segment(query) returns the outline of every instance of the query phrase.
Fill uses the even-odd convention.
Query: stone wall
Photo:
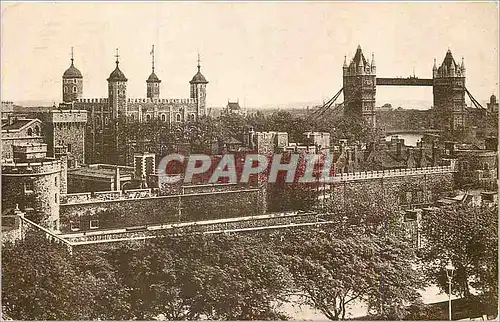
[[[386,204],[402,209],[417,207],[434,203],[448,193],[453,190],[453,172],[447,173],[438,173],[396,177],[389,177],[367,180],[361,180],[331,184],[330,188],[325,191],[333,201],[339,203],[348,202],[351,197],[350,191],[356,192],[371,193],[379,195],[383,197]]]
[[[18,208],[26,213],[26,217],[41,225],[46,228],[57,230],[59,223],[60,182],[61,162],[58,160],[28,163],[20,163],[2,164],[2,209]]]
[[[94,229],[113,229],[154,224],[181,222],[256,215],[264,213],[261,195],[258,189],[250,189],[246,190],[205,193],[132,199],[107,200],[84,202],[69,204],[61,204],[60,211],[61,232],[66,233],[71,232],[72,225],[80,231],[90,230],[90,220],[94,221],[92,226],[99,226]],[[82,200],[86,199],[88,195],[82,195]]]
[[[71,123],[54,123],[53,141],[54,145],[63,145],[67,147],[68,153],[67,157],[70,162],[70,167],[83,164],[85,163],[85,123]]]

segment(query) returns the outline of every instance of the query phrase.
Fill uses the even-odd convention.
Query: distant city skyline
[[[2,86],[1,90],[2,100],[17,101],[61,101],[61,75],[70,66],[70,51],[74,47],[75,66],[84,74],[84,98],[107,97],[107,78],[115,66],[115,48],[119,48],[120,67],[128,79],[128,98],[146,98],[146,80],[151,71],[151,45],[155,46],[155,72],[162,81],[160,98],[189,98],[189,81],[196,72],[197,54],[201,53],[201,70],[209,82],[207,89],[207,106],[224,106],[229,98],[251,107],[326,100],[342,87],[342,66],[345,56],[350,60],[359,43],[368,59],[374,51],[378,77],[407,77],[415,73],[417,77],[431,78],[434,58],[440,65],[449,47],[458,63],[464,57],[467,70],[466,86],[480,102],[487,100],[491,94],[498,95],[498,4],[493,2],[471,3],[304,3],[158,3],[16,3],[2,2]],[[432,88],[413,88],[377,87],[377,104],[411,101],[427,101],[432,105]]]

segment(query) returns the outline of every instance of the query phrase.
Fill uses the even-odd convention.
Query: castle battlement
[[[141,98],[128,98],[127,101],[129,103],[171,103],[178,104],[185,103],[190,104],[196,103],[196,99],[188,98],[178,98],[180,99],[175,98],[161,99]]]
[[[77,99],[76,102],[83,103],[108,103],[108,98],[79,98],[81,99]]]
[[[34,176],[53,173],[59,172],[61,169],[61,161],[57,159],[53,158],[46,158],[42,161],[28,162],[2,162],[2,176]]]
[[[85,110],[52,110],[51,113],[51,119],[50,121],[54,123],[60,123],[58,122],[64,123],[71,122],[82,123],[86,123],[87,121],[87,111]]]
[[[338,173],[333,176],[328,178],[320,179],[320,182],[328,183],[343,182],[348,181],[363,180],[367,180],[381,178],[385,178],[407,176],[422,175],[433,174],[437,174],[452,173],[457,171],[455,162],[453,162],[448,166],[424,167],[425,168],[398,169],[391,170],[373,171],[357,172],[349,173]]]

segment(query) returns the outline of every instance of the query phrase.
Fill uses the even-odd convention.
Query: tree
[[[70,262],[75,268],[79,274],[87,278],[91,287],[90,291],[94,296],[92,300],[92,315],[93,319],[110,320],[123,320],[131,318],[130,311],[130,305],[127,298],[127,292],[116,276],[116,271],[108,259],[108,250],[101,246],[92,247],[88,246],[81,248],[74,252]]]
[[[93,305],[95,300],[93,279],[84,274],[80,274],[72,264],[70,254],[66,248],[58,244],[54,244],[46,240],[44,234],[30,233],[25,240],[18,241],[14,244],[6,243],[2,248],[2,303],[6,314],[15,320],[72,320],[97,318],[94,314]]]
[[[497,208],[481,207],[476,207],[465,205],[443,207],[436,211],[427,213],[423,218],[422,230],[425,242],[421,257],[428,267],[427,273],[430,280],[438,285],[443,291],[448,292],[447,278],[445,268],[446,264],[451,260],[456,269],[453,279],[453,287],[452,292],[461,296],[470,297],[472,288],[494,303],[498,301],[498,223]]]
[[[415,257],[407,245],[394,238],[365,234],[358,230],[352,230],[344,235],[341,229],[291,232],[284,235],[282,249],[289,268],[293,276],[296,288],[305,299],[307,303],[319,310],[328,318],[332,320],[346,319],[350,305],[356,301],[364,301],[374,313],[390,317],[397,317],[405,303],[415,301],[419,296],[416,290],[421,286],[418,272],[410,267]]]
[[[151,319],[162,315],[171,320],[198,319],[223,319],[238,320],[261,319],[277,319],[283,317],[274,305],[274,300],[284,293],[289,281],[286,268],[279,264],[277,255],[260,242],[248,236],[223,236],[188,235],[190,236],[160,236],[135,247],[124,245],[112,255],[122,282],[128,291],[133,317],[140,319]]]
[[[338,221],[344,225],[354,227],[354,226],[367,231],[371,233],[375,233],[384,235],[388,233],[399,234],[401,229],[397,215],[395,212],[395,204],[390,196],[385,196],[383,189],[379,189],[368,187],[358,187],[344,186],[339,189],[335,189],[331,199],[325,206],[326,213],[333,219]]]

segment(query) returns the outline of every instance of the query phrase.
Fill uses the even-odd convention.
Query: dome
[[[119,68],[118,66],[118,62],[117,60],[115,70],[112,72],[107,80],[110,81],[127,81],[127,79],[123,73]]]
[[[494,94],[490,96],[490,102],[493,103],[497,101],[495,100],[497,100],[495,95]]]
[[[148,79],[145,81],[148,83],[152,83],[159,82],[157,83],[161,82],[157,76],[154,72],[152,72]]]
[[[200,66],[198,62],[198,72],[193,77],[189,83],[192,84],[207,84],[208,82],[205,77],[200,71]]]
[[[73,58],[71,64],[71,65],[63,74],[63,79],[84,78],[83,77],[80,71],[75,67],[73,63]]]

